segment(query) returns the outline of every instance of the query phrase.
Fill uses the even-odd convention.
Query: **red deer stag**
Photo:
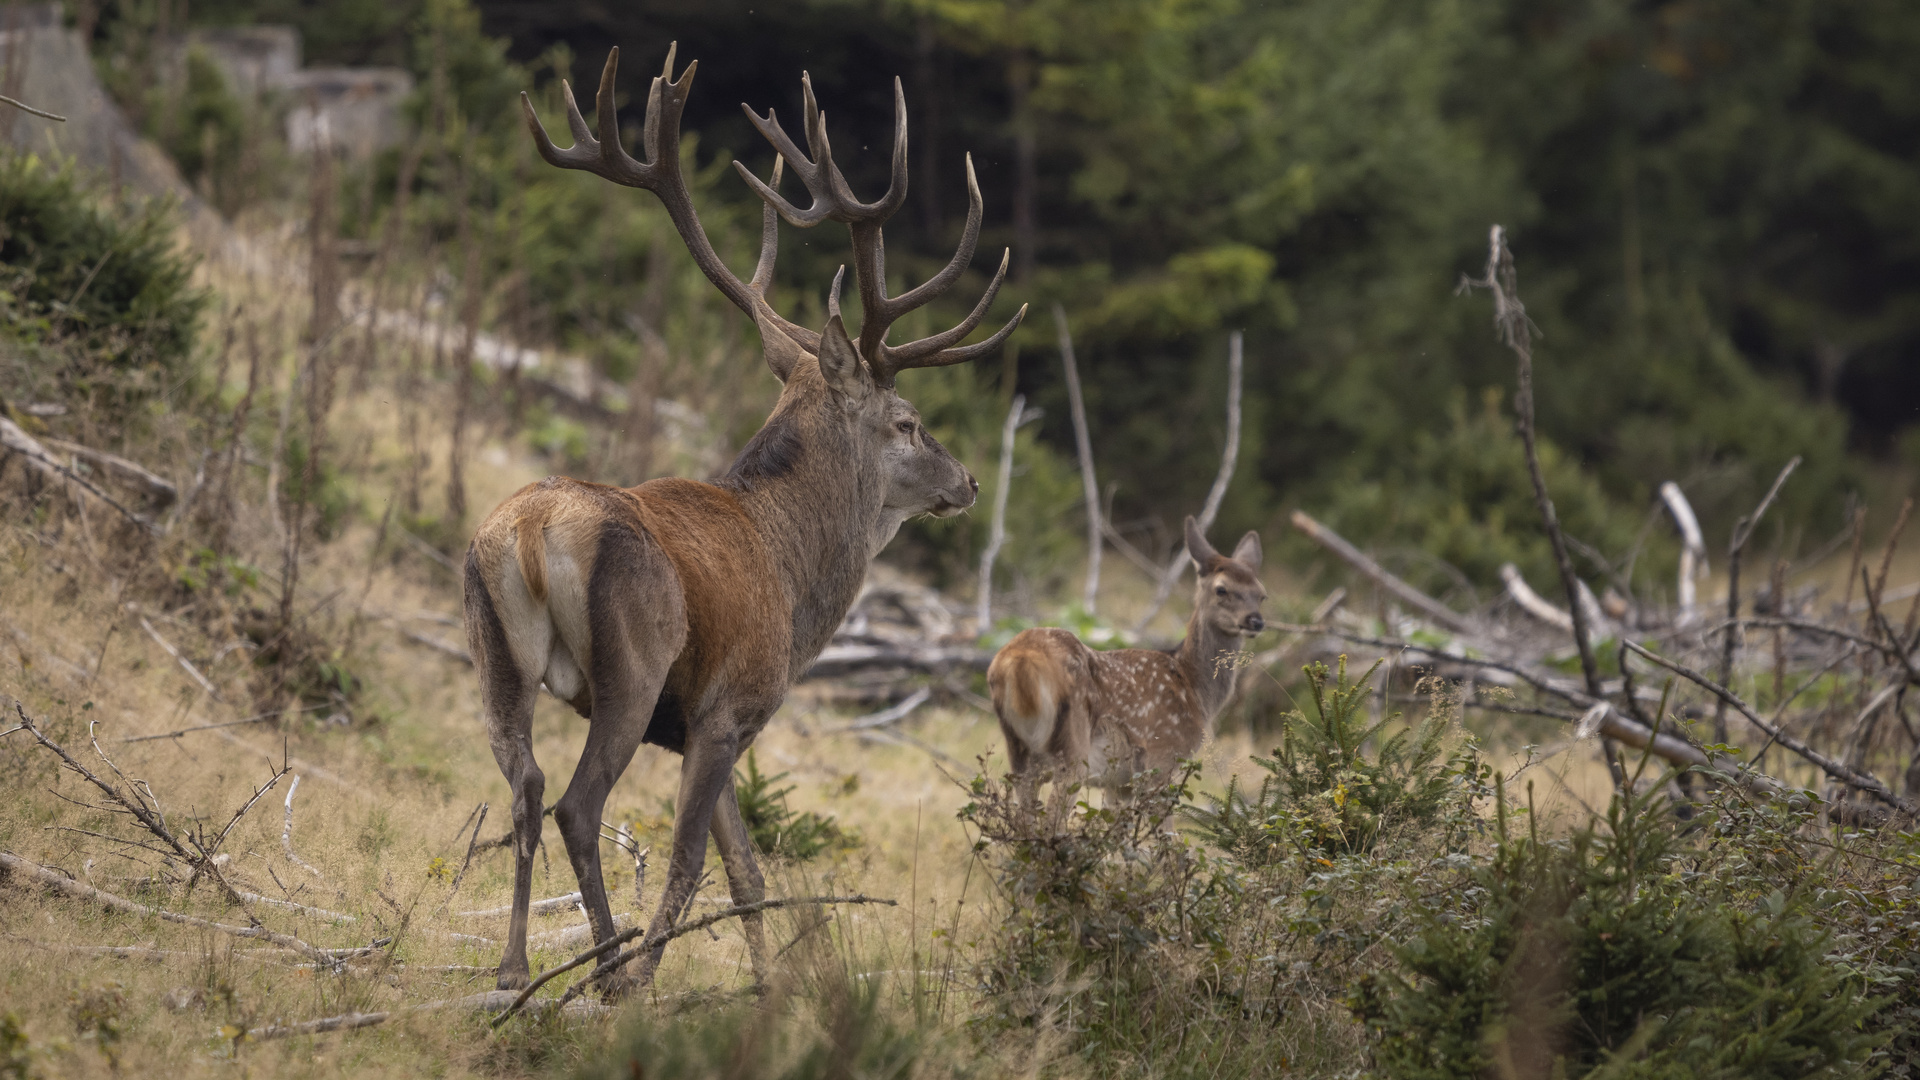
[[[988,682],[1022,800],[1032,806],[1041,769],[1054,770],[1056,812],[1064,809],[1067,786],[1082,779],[1109,791],[1126,790],[1133,777],[1149,769],[1164,772],[1197,749],[1234,689],[1239,667],[1234,661],[1245,639],[1265,629],[1260,607],[1267,594],[1258,577],[1263,553],[1257,532],[1247,532],[1229,558],[1212,549],[1192,516],[1185,521],[1186,547],[1198,570],[1194,606],[1185,638],[1175,650],[1092,650],[1063,628],[1039,628],[1023,631],[999,651],[989,667]]]
[[[650,84],[639,162],[621,149],[614,99],[618,49],[607,60],[597,96],[597,136],[564,88],[574,147],[556,148],[523,93],[528,129],[546,162],[656,193],[703,273],[760,328],[765,362],[785,386],[770,416],[725,474],[710,482],[659,478],[629,489],[553,477],[522,489],[487,516],[471,544],[465,568],[466,620],[492,751],[512,790],[515,870],[512,920],[497,986],[515,990],[530,982],[525,945],[533,857],[542,827],[544,781],[529,738],[540,684],[591,720],[586,744],[571,782],[554,810],[597,943],[616,933],[602,876],[598,839],[605,800],[642,742],[683,755],[668,878],[649,933],[670,928],[690,901],[712,829],[736,903],[761,900],[765,889],[732,788],[732,768],[845,617],[871,561],[908,517],[955,515],[973,504],[979,485],[923,427],[913,406],[893,391],[902,369],[961,363],[999,347],[1026,311],[980,344],[957,344],[981,321],[1005,274],[1006,260],[972,313],[950,330],[911,343],[887,344],[889,324],[951,287],[971,261],[980,225],[981,199],[968,161],[969,214],[958,251],[944,270],[901,297],[886,296],[881,225],[907,197],[905,103],[897,79],[891,185],[877,203],[858,202],[831,156],[823,115],[803,77],[807,157],[773,118],[747,114],[806,185],[814,204],[802,211],[749,175],[764,202],[762,246],[755,274],[744,283],[723,264],[704,233],[680,167],[680,122],[697,63],[675,78],[670,47],[664,73]],[[777,247],[776,213],[798,227],[833,219],[849,226],[864,317],[856,345],[839,317],[836,276],[825,329],[815,334],[780,317],[766,300]],[[766,978],[763,934],[756,915],[744,923],[756,978]],[[662,950],[657,948],[616,979],[623,987],[648,983]]]

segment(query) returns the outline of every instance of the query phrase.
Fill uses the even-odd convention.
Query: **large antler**
[[[698,62],[691,62],[677,80],[672,77],[677,44],[670,46],[662,74],[651,81],[641,142],[645,162],[635,160],[622,149],[614,97],[619,48],[612,49],[605,64],[596,100],[597,139],[579,111],[571,85],[562,84],[574,146],[564,149],[556,147],[540,122],[526,92],[520,95],[526,120],[540,156],[552,166],[589,172],[621,185],[651,190],[659,198],[700,269],[732,302],[756,321],[766,319],[810,353],[818,350],[818,334],[781,318],[766,300],[777,253],[778,228],[773,206],[764,208],[761,250],[753,278],[743,283],[722,262],[703,231],[681,168],[679,152],[681,118]],[[778,186],[781,170],[777,161],[771,185]],[[755,178],[757,189],[773,190]]]
[[[790,223],[803,229],[831,219],[848,225],[855,253],[854,270],[864,312],[858,348],[877,384],[891,387],[896,373],[907,368],[941,366],[965,362],[997,348],[1023,320],[1026,305],[992,337],[968,347],[956,345],[981,322],[1004,279],[1008,263],[1006,252],[988,289],[968,316],[948,331],[897,346],[887,345],[885,337],[893,322],[944,293],[970,264],[981,227],[982,201],[969,154],[966,161],[969,210],[959,247],[949,264],[927,281],[894,299],[885,295],[885,256],[882,226],[905,201],[907,190],[907,128],[905,98],[898,77],[895,82],[895,128],[889,189],[879,201],[863,204],[853,194],[832,157],[823,111],[817,105],[809,77],[803,74],[804,120],[810,156],[803,154],[780,126],[771,107],[764,119],[743,104],[750,121],[770,141],[788,166],[800,177],[814,200],[811,208],[800,210],[736,161],[736,168],[767,204]],[[829,304],[836,308],[840,280],[837,276]]]

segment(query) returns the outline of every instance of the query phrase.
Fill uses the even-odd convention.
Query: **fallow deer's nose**
[[[1252,615],[1246,620],[1245,624],[1248,630],[1256,634],[1264,630],[1264,621],[1262,616],[1256,613]]]
[[[977,498],[979,490],[979,484],[976,478],[969,473],[967,478],[970,490]]]

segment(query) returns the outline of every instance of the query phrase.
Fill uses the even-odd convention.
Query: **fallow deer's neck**
[[[792,604],[791,678],[797,678],[824,648],[857,597],[873,556],[893,537],[901,521],[884,511],[885,484],[877,454],[865,461],[850,448],[808,445],[793,470],[783,476],[758,481],[739,490],[738,499],[771,553],[783,591]]]
[[[1189,621],[1187,635],[1175,653],[1175,664],[1184,673],[1195,690],[1209,720],[1224,706],[1234,690],[1238,675],[1237,657],[1244,642],[1239,636],[1219,633],[1197,608]]]

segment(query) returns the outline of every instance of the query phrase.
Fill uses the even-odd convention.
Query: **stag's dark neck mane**
[[[797,678],[822,651],[857,596],[873,556],[899,528],[884,512],[886,485],[879,446],[862,441],[824,385],[798,385],[804,380],[821,383],[816,367],[793,372],[782,402],[716,483],[734,493],[772,555],[783,592],[791,606],[790,678]]]

